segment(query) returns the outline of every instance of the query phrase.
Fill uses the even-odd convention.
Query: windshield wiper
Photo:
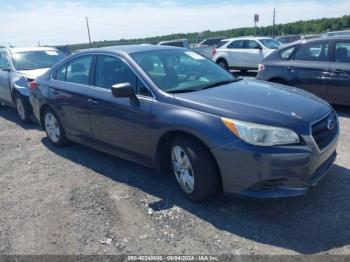
[[[172,89],[168,90],[165,92],[174,94],[178,93],[182,93],[193,92],[198,91],[198,89],[179,89],[175,90],[177,89],[171,90]]]
[[[214,83],[204,87],[201,89],[200,90],[208,89],[211,88],[219,86],[226,84],[233,83],[231,82],[236,82],[241,80],[244,78],[237,78],[235,79],[220,81]]]

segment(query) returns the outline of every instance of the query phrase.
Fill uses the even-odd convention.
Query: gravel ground
[[[21,125],[14,110],[7,107],[0,107],[0,254],[182,254],[350,254],[350,108],[340,107],[336,108],[340,115],[341,127],[341,137],[338,149],[339,157],[329,173],[307,196],[290,199],[260,201],[219,196],[203,204],[194,204],[184,198],[172,178],[158,178],[153,170],[122,160],[76,144],[61,149],[52,147],[42,131],[35,124]]]

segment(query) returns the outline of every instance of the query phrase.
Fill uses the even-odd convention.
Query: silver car
[[[4,104],[15,107],[21,120],[24,122],[29,122],[32,114],[32,109],[29,102],[30,86],[34,79],[43,74],[57,62],[64,58],[66,56],[61,52],[55,48],[43,47],[33,47],[29,48],[0,48],[0,104]]]

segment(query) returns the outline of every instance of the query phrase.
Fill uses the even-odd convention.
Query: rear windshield
[[[53,66],[53,65],[65,57],[65,55],[59,51],[57,50],[50,50],[46,51],[35,51],[19,52],[13,53],[11,57],[12,59],[13,64],[17,71],[18,70],[33,70],[38,69],[49,68]]]

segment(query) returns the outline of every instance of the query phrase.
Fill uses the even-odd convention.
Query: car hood
[[[278,84],[254,80],[243,80],[235,82],[217,87],[190,93],[180,93],[174,95],[178,102],[183,106],[208,113],[224,117],[264,124],[279,126],[291,127],[297,122],[306,122],[305,128],[309,128],[311,122],[316,121],[327,114],[331,109],[330,105],[321,99],[312,94],[299,89]]]
[[[50,68],[43,68],[45,69],[28,70],[24,70],[18,71],[21,75],[31,79],[35,79],[40,76],[46,73],[49,69]]]

